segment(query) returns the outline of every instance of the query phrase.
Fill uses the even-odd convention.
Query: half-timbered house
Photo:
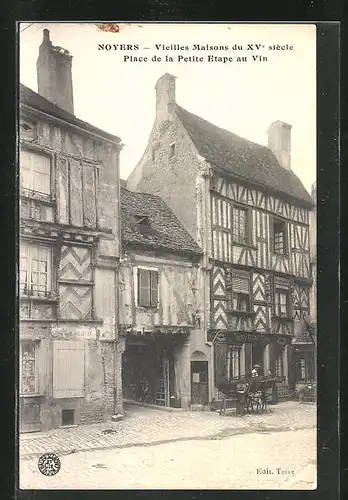
[[[305,385],[316,380],[316,360],[317,338],[317,255],[317,226],[316,203],[316,183],[314,183],[311,191],[314,207],[310,214],[309,220],[310,242],[310,262],[311,274],[313,282],[310,292],[309,299],[309,312],[306,298],[306,315],[302,317],[301,327],[297,330],[292,342],[294,356],[293,360],[294,370],[294,379],[297,391]],[[300,311],[297,311],[298,316]]]
[[[203,286],[206,308],[203,322],[206,345],[212,346],[211,355],[215,365],[214,380],[210,380],[212,396],[221,382],[250,373],[254,364],[259,364],[264,374],[270,370],[286,382],[282,390],[285,395],[294,379],[291,342],[296,331],[302,328],[303,317],[309,314],[309,295],[312,282],[310,266],[309,213],[313,205],[311,197],[291,168],[291,126],[280,121],[273,123],[268,130],[268,147],[261,146],[214,125],[182,108],[175,101],[175,77],[166,73],[156,83],[156,117],[144,155],[127,180],[128,188],[161,196],[204,251],[201,268],[204,276]]]
[[[209,357],[209,347],[205,344],[201,321],[203,312],[202,291],[202,276],[199,264],[203,252],[162,199],[151,194],[137,193],[121,188],[122,242],[122,253],[120,269],[120,333],[125,339],[126,345],[123,357],[123,394],[125,399],[163,406],[171,406],[187,408],[193,405],[206,405],[209,401],[208,377],[210,368]]]
[[[118,337],[118,270],[120,246],[119,207],[119,165],[120,139],[78,119],[74,114],[73,103],[71,65],[72,56],[66,50],[52,45],[48,30],[44,30],[37,63],[39,94],[22,85],[20,89],[19,148],[20,241],[19,245],[20,261],[19,277],[20,327],[19,389],[21,430],[25,431],[42,430],[67,425],[95,422],[122,409],[121,365],[122,343]]]

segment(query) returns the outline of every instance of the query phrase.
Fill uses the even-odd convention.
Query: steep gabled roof
[[[230,174],[273,190],[306,203],[311,206],[313,205],[311,197],[295,173],[280,166],[276,157],[269,148],[252,142],[217,126],[195,115],[176,105],[176,113],[191,138],[199,153],[203,157],[210,163]]]
[[[114,142],[120,142],[120,138],[104,131],[86,122],[79,119],[74,115],[56,105],[39,94],[20,83],[20,104],[24,104],[32,108],[36,109],[54,117],[58,118],[73,125],[75,125],[87,131],[91,132]]]
[[[200,248],[178,220],[172,211],[160,197],[150,194],[133,192],[121,187],[121,208],[122,230],[122,239],[125,244],[140,244],[155,249],[161,249],[192,254],[203,254]]]

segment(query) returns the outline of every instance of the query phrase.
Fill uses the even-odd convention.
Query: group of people
[[[252,375],[252,377],[256,377],[260,376],[261,365],[256,364],[252,366],[254,367],[253,368],[251,373]],[[267,377],[272,377],[273,375],[270,369],[268,369],[267,372]]]

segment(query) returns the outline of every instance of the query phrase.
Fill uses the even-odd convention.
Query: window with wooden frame
[[[42,297],[46,297],[51,293],[52,271],[52,250],[50,246],[41,244],[36,244],[22,241],[20,245],[20,293],[24,295]]]
[[[37,343],[30,341],[20,342],[20,394],[26,395],[29,394],[37,394],[38,392],[37,367],[36,364],[36,349]]]
[[[37,195],[48,201],[51,197],[51,161],[50,156],[32,151],[22,149],[20,152],[20,186],[22,194],[28,196]]]
[[[233,206],[232,211],[232,235],[234,243],[244,244],[248,244],[248,210],[238,206]]]
[[[176,147],[175,143],[171,143],[173,144],[170,144],[170,149],[169,154],[170,158],[172,158],[176,156]]]
[[[287,236],[286,225],[285,221],[277,219],[273,219],[272,230],[273,252],[277,254],[283,255],[287,254]]]
[[[250,274],[245,272],[240,271],[230,271],[230,279],[227,279],[226,288],[227,288],[228,302],[229,310],[238,311],[249,312],[251,307],[250,298]]]
[[[278,354],[275,360],[275,373],[277,377],[284,377],[284,360],[283,358],[284,352],[282,349]]]
[[[142,307],[154,308],[158,308],[158,271],[138,268],[138,305]]]
[[[315,370],[314,363],[313,354],[309,352],[295,352],[295,374],[296,382],[306,382],[315,380]]]
[[[241,375],[241,346],[229,346],[228,353],[228,361],[227,365],[228,371],[228,380],[232,380],[240,377]]]
[[[274,292],[274,312],[276,316],[281,317],[290,317],[290,285],[289,281],[285,278],[275,277],[274,284],[275,287]]]

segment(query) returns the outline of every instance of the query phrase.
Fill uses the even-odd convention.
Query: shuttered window
[[[157,307],[158,303],[158,273],[157,271],[142,269],[138,269],[138,305],[144,307]]]
[[[232,271],[231,278],[232,279],[228,280],[229,286],[227,286],[227,293],[228,297],[229,309],[233,310],[242,311],[250,311],[250,275],[247,273]]]
[[[84,397],[85,363],[85,346],[84,342],[74,341],[54,341],[53,348],[53,398],[67,398]]]

